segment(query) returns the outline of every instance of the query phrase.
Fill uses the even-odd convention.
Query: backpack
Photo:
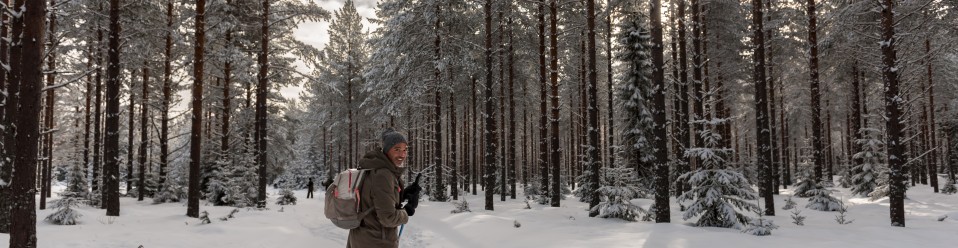
[[[360,195],[362,183],[365,177],[371,170],[348,169],[336,175],[333,183],[329,185],[326,191],[325,204],[325,217],[332,221],[334,225],[343,229],[353,229],[359,227],[363,218],[371,212],[374,208],[367,209],[366,211],[360,212]]]

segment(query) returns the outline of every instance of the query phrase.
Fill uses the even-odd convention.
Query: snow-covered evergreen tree
[[[883,161],[885,154],[884,144],[881,131],[873,128],[862,128],[861,132],[864,138],[856,142],[861,148],[861,152],[854,154],[854,159],[861,159],[862,164],[856,165],[851,169],[856,173],[851,176],[852,185],[851,192],[856,195],[866,196],[878,187],[878,179],[887,166]]]
[[[60,193],[61,198],[57,200],[52,201],[52,207],[58,209],[58,210],[46,217],[44,221],[59,225],[77,225],[79,219],[83,215],[72,208],[80,207],[78,206],[83,200],[82,196],[76,192],[67,191]]]
[[[687,180],[693,188],[677,198],[681,201],[692,201],[686,204],[687,208],[682,218],[686,220],[699,216],[701,217],[696,221],[695,226],[734,228],[739,229],[750,223],[750,218],[745,213],[758,211],[759,207],[750,201],[757,199],[757,194],[743,175],[735,171],[718,169],[704,169],[695,172],[691,172],[681,176],[679,180]]]
[[[625,118],[619,119],[623,122],[621,129],[623,139],[622,154],[630,168],[636,173],[640,172],[641,168],[648,167],[646,163],[654,158],[650,140],[653,124],[651,107],[652,89],[651,75],[652,77],[651,35],[641,15],[630,15],[629,19],[620,24],[620,32],[618,36],[619,52],[616,57],[622,63],[620,67],[622,72],[619,76],[622,83],[618,90],[618,95]]]
[[[819,186],[813,189],[807,191],[807,193],[811,195],[807,204],[806,203],[806,208],[821,211],[837,211],[842,207],[842,202],[836,198],[830,195],[832,191],[824,187]]]
[[[631,203],[632,199],[645,195],[644,190],[640,188],[636,182],[636,178],[632,168],[627,168],[621,165],[610,168],[603,168],[603,181],[604,185],[597,190],[602,202],[594,207],[591,211],[599,211],[599,217],[606,218],[617,218],[632,221],[639,220],[650,213],[646,210]]]
[[[958,188],[956,188],[955,183],[956,185],[956,181],[950,178],[948,178],[945,183],[940,192],[943,194],[951,195],[952,194],[958,193]]]

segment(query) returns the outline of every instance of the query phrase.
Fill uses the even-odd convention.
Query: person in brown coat
[[[363,181],[360,191],[360,211],[365,211],[370,208],[375,209],[363,218],[361,225],[357,228],[350,229],[346,248],[366,248],[399,247],[398,227],[408,222],[410,216],[414,215],[415,209],[418,205],[419,192],[421,188],[417,185],[411,185],[407,188],[403,188],[404,184],[400,177],[405,170],[404,162],[407,157],[407,142],[404,136],[390,128],[385,131],[382,136],[383,140],[382,150],[376,149],[365,154],[359,162],[359,168],[371,170]],[[405,207],[401,203],[403,198],[409,200]]]

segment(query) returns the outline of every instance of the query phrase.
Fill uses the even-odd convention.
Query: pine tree
[[[860,139],[856,142],[861,148],[860,152],[856,153],[853,157],[856,161],[861,161],[861,164],[857,165],[850,170],[857,174],[851,175],[852,186],[851,191],[854,195],[866,196],[878,187],[878,179],[880,174],[886,170],[887,165],[882,162],[885,155],[884,145],[881,131],[873,128],[864,128],[860,130],[864,138]]]
[[[740,229],[748,225],[755,224],[741,211],[750,212],[760,212],[760,208],[751,202],[758,197],[744,175],[733,170],[725,169],[726,158],[733,152],[728,148],[720,147],[722,136],[715,132],[717,126],[723,125],[728,119],[713,119],[711,120],[699,120],[691,122],[697,127],[705,127],[699,133],[704,147],[694,147],[687,150],[685,155],[696,159],[701,162],[702,168],[696,171],[683,174],[677,180],[687,180],[692,188],[678,197],[678,201],[692,201],[682,218],[686,220],[698,216],[702,216],[696,221],[696,226],[733,228]]]
[[[646,191],[639,187],[633,169],[629,167],[620,165],[603,169],[603,185],[596,190],[597,196],[603,201],[589,210],[599,212],[598,217],[605,218],[617,218],[631,221],[635,221],[641,219],[648,219],[650,212],[630,202],[632,199],[646,195]]]

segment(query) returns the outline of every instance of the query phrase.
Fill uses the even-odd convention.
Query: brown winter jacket
[[[368,248],[399,247],[398,226],[407,223],[409,217],[405,211],[400,208],[400,193],[403,183],[400,178],[404,169],[396,167],[379,148],[365,154],[359,163],[360,169],[369,169],[373,170],[363,180],[360,193],[360,212],[374,207],[374,210],[363,219],[359,228],[350,229],[346,248]]]

